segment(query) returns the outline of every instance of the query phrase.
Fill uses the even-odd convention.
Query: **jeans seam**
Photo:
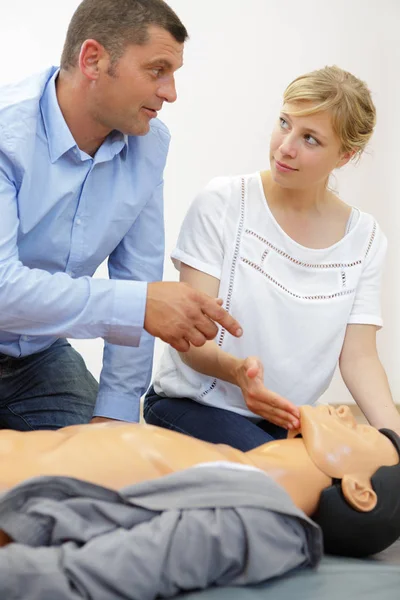
[[[164,424],[167,425],[169,429],[173,428],[177,431],[186,435],[188,434],[181,428],[172,424],[162,417],[156,414],[155,410],[154,412],[152,406],[148,406],[147,410],[148,410],[149,413],[155,417]]]
[[[7,405],[3,408],[5,408],[12,414],[16,417],[20,419],[33,431],[36,429],[30,425],[28,421],[22,416],[18,414],[10,408],[11,407]]]

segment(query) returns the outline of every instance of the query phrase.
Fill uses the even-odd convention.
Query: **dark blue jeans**
[[[40,429],[56,429],[69,425],[87,423],[92,417],[98,389],[98,383],[89,372],[82,358],[65,339],[59,339],[45,351],[17,359],[0,353],[0,428],[4,428],[25,431]]]
[[[211,443],[223,443],[243,451],[247,451],[275,439],[282,439],[287,437],[287,430],[264,420],[258,423],[254,423],[245,417],[228,410],[203,405],[192,400],[184,398],[167,398],[156,395],[152,386],[147,393],[144,404],[144,413],[145,421],[149,424],[180,432]]]

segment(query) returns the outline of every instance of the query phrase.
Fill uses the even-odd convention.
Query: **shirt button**
[[[70,270],[67,270],[66,273],[67,275],[72,276],[73,274],[74,273]]]
[[[29,340],[29,336],[25,335],[22,335],[20,339],[22,340],[20,341],[24,341],[24,342]]]
[[[75,221],[75,222],[77,226],[81,225],[81,219],[77,218]]]

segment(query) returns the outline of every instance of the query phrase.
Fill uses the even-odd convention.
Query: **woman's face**
[[[325,185],[332,170],[344,165],[352,157],[350,153],[344,154],[341,150],[341,143],[333,129],[330,111],[323,111],[307,116],[295,116],[288,114],[293,111],[300,110],[313,106],[312,102],[284,103],[277,123],[272,133],[270,145],[270,158],[271,170],[274,181],[283,187],[294,189],[304,189],[314,187],[320,184]]]

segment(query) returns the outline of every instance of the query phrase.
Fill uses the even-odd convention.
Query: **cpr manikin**
[[[301,426],[290,439],[271,442],[245,453],[224,445],[214,445],[168,430],[148,425],[120,423],[72,426],[56,431],[19,432],[6,430],[0,431],[0,487],[2,492],[30,478],[43,475],[59,475],[77,478],[114,489],[118,489],[134,483],[157,478],[201,464],[225,461],[252,466],[262,470],[284,488],[295,504],[322,527],[326,551],[357,556],[378,552],[393,543],[400,535],[400,438],[389,430],[379,431],[369,426],[357,424],[348,407],[302,406],[301,411]],[[11,540],[3,535],[3,545]]]

